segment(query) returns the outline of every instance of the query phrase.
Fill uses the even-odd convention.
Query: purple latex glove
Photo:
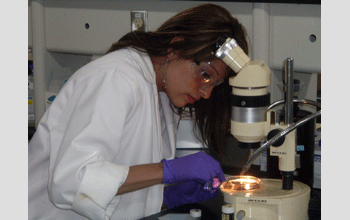
[[[206,183],[213,180],[214,178],[218,178],[222,182],[226,181],[226,179],[219,163],[214,159],[205,153],[200,151],[199,153],[193,154],[183,157],[172,160],[162,160],[163,164],[163,183],[171,184],[179,182],[185,182],[194,180],[202,184]]]
[[[193,203],[197,203],[201,202],[217,197],[218,193],[216,188],[216,190],[208,191],[204,191],[203,189],[203,185],[196,181],[187,181],[189,182],[185,182],[178,184],[169,186],[165,188],[164,193],[164,202],[168,209],[170,209],[180,205]]]

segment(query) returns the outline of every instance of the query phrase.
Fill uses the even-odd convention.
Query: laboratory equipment
[[[294,174],[294,179],[306,184],[311,187],[313,187],[314,177],[314,163],[315,141],[316,119],[312,119],[303,125],[297,128],[296,133],[296,142],[297,146],[296,157],[296,169],[293,174]],[[295,78],[293,81],[293,100],[293,122],[295,122],[313,113],[312,112],[300,108],[300,106],[306,104],[310,104],[305,100],[302,102],[297,102],[299,94],[303,87],[305,83]],[[278,168],[278,157],[272,156],[267,152],[267,178],[281,178],[281,174]],[[277,120],[284,121],[285,114],[285,110],[283,109],[277,112],[277,117],[280,116]],[[277,85],[283,93],[286,91],[286,87],[285,82]],[[292,81],[292,78],[289,80]]]
[[[234,220],[234,206],[231,204],[226,204],[222,206],[222,211],[221,220]]]
[[[224,201],[235,206],[235,219],[264,219],[268,220],[277,219],[308,219],[308,205],[310,197],[310,187],[303,183],[293,180],[293,175],[296,168],[295,160],[296,156],[296,129],[311,120],[320,115],[320,111],[310,115],[296,122],[293,121],[293,59],[288,57],[285,61],[285,100],[278,103],[284,103],[284,122],[280,121],[276,113],[272,108],[278,104],[270,104],[270,95],[266,89],[270,84],[270,70],[263,61],[251,61],[234,39],[222,37],[214,45],[214,55],[224,61],[238,75],[229,79],[229,83],[232,87],[231,104],[232,108],[231,133],[239,142],[241,147],[251,149],[252,153],[241,173],[243,175],[260,153],[270,147],[270,154],[279,158],[279,169],[282,174],[282,179],[261,179],[250,176],[242,176],[228,178],[220,187],[224,195]],[[269,140],[261,147],[261,142],[267,135]]]
[[[201,220],[202,213],[200,209],[191,209],[190,212],[190,216],[195,220]]]
[[[250,59],[238,45],[234,39],[227,38],[221,38],[214,44],[215,56],[223,60],[231,69],[235,71],[238,75],[229,79],[229,82],[232,87],[232,95],[230,99],[232,107],[231,132],[233,135],[239,142],[240,147],[253,149],[259,147],[262,139],[266,136],[265,131],[266,119],[266,111],[270,103],[270,95],[267,90],[267,89],[270,84],[270,71],[266,64],[262,61],[251,61]]]
[[[28,60],[28,126],[30,127],[34,127],[35,122],[34,107],[34,85],[33,66],[33,62],[32,60]]]
[[[220,186],[224,196],[224,201],[233,205],[235,209],[235,219],[253,219],[257,220],[266,219],[272,220],[273,219],[308,219],[308,205],[310,192],[310,188],[305,184],[300,182],[294,181],[294,186],[292,190],[283,190],[281,187],[281,180],[277,179],[261,179],[249,176],[233,176],[228,178],[226,182]]]

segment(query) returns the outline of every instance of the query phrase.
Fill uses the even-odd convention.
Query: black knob
[[[272,130],[268,133],[267,138],[267,140],[270,140],[271,139],[276,135],[282,131],[282,129],[276,129]],[[272,144],[272,146],[277,147],[281,146],[284,142],[285,140],[285,136],[284,136],[280,138],[276,141],[276,142]]]

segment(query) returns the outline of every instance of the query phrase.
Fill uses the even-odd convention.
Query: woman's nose
[[[211,95],[212,91],[214,87],[215,86],[212,86],[208,88],[204,87],[200,87],[199,89],[201,96],[205,99],[209,99]]]

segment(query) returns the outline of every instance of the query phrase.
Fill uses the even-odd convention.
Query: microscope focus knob
[[[271,139],[276,135],[282,131],[284,130],[280,129],[275,129],[273,130],[272,130],[268,133],[267,138],[267,140],[270,140]],[[276,141],[276,142],[272,144],[272,146],[277,147],[281,146],[284,142],[285,140],[285,136],[284,136],[280,138]]]

